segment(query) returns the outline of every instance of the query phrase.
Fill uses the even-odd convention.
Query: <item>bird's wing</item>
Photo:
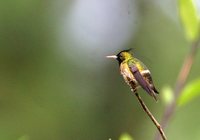
[[[153,91],[158,94],[159,94],[159,93],[155,87],[153,81],[149,70],[144,70],[140,72],[142,73],[141,74],[143,77],[147,82],[150,86]]]
[[[149,84],[147,82],[143,77],[140,72],[136,65],[132,65],[129,67],[132,73],[139,84],[149,95],[154,97],[155,100],[157,100],[157,99]]]
[[[151,77],[151,73],[150,72],[146,66],[143,62],[136,58],[135,59],[136,65],[139,70],[139,71],[143,77],[146,82],[147,82],[151,89],[152,91],[153,89],[154,93],[159,94],[159,93],[155,87],[153,81]]]

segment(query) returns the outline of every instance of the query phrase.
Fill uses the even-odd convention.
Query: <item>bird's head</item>
[[[120,52],[116,55],[111,55],[106,57],[108,58],[112,58],[118,60],[119,64],[126,60],[127,60],[133,57],[131,52],[129,52],[133,49],[127,49],[129,50],[124,50]]]

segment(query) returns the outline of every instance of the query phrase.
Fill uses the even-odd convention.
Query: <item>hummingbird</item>
[[[120,72],[123,77],[125,81],[130,87],[132,91],[136,93],[138,88],[141,87],[151,96],[157,101],[156,93],[157,94],[159,94],[158,90],[155,87],[152,79],[151,74],[149,70],[139,59],[135,58],[133,54],[131,52],[132,49],[127,49],[129,50],[124,50],[120,52],[116,55],[111,55],[106,57],[108,58],[112,58],[117,60],[119,64],[119,66]]]

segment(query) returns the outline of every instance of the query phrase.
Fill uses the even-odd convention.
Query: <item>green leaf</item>
[[[133,139],[128,133],[124,133],[120,136],[119,140],[133,140]]]
[[[199,18],[196,5],[195,6],[194,0],[179,0],[179,5],[180,17],[182,21],[183,25],[185,29],[185,33],[188,40],[190,41],[194,41],[198,38],[199,34]]]
[[[172,88],[169,86],[164,86],[161,91],[162,99],[166,105],[170,104],[174,99],[174,96]]]
[[[177,102],[179,106],[182,106],[188,103],[194,99],[195,98],[199,96],[200,96],[200,79],[196,79],[198,80],[195,80],[188,84],[183,90],[180,97],[179,96],[178,102]]]

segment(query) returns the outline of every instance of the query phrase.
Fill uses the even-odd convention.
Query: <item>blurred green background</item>
[[[134,54],[146,64],[151,71],[155,84],[160,91],[167,86],[174,87],[175,82],[183,61],[190,47],[190,43],[186,40],[183,29],[178,16],[177,3],[171,0],[163,0],[162,2],[153,0],[112,0],[108,1],[104,0],[60,0],[56,1],[50,0],[26,0],[5,1],[1,0],[0,3],[0,140],[107,140],[110,138],[114,140],[118,139],[122,133],[126,132],[132,136],[136,140],[153,139],[157,130],[140,106],[119,73],[117,61],[106,59],[105,55],[115,54],[124,49],[133,48]],[[182,107],[178,108],[166,131],[167,136],[171,140],[186,140],[191,139],[196,140],[200,140],[200,111],[197,110],[200,103],[200,97],[190,103]],[[159,100],[158,104],[141,89],[139,92],[150,109],[159,121],[165,108],[164,101],[160,92]],[[188,82],[198,78],[200,75],[200,52],[196,57],[189,77]]]

